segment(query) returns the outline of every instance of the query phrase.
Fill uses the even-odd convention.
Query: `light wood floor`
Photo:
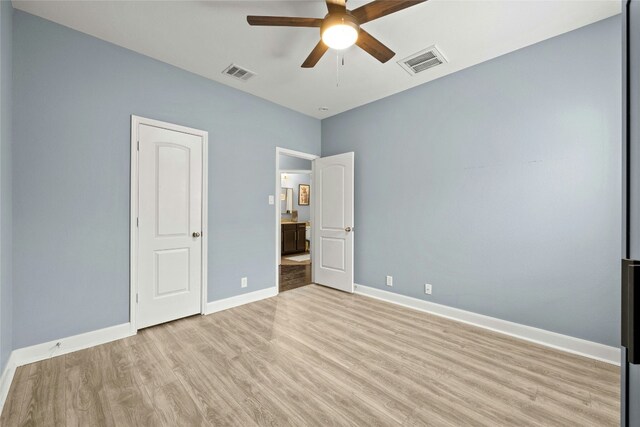
[[[146,426],[254,425],[383,426],[611,426],[618,425],[618,367],[557,351],[456,322],[366,298],[310,285],[265,300],[207,316],[198,316],[143,330],[136,336],[19,368],[0,420],[3,426]]]

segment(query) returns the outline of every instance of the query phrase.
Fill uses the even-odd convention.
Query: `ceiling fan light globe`
[[[340,24],[333,25],[323,30],[321,37],[324,43],[332,49],[340,50],[345,49],[355,44],[358,38],[358,31],[354,26],[340,23]]]

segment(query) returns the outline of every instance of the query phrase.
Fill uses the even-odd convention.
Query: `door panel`
[[[137,327],[142,328],[199,313],[201,309],[202,253],[200,234],[202,230],[202,137],[144,124],[139,124],[139,192],[139,219],[138,288]]]
[[[156,162],[158,183],[157,194],[157,236],[179,235],[186,236],[189,232],[189,206],[190,202],[189,193],[190,176],[189,172],[190,154],[190,148],[171,144],[157,143],[157,157]]]
[[[343,272],[345,269],[345,263],[346,255],[345,240],[325,237],[322,237],[322,242],[321,263],[321,267]]]
[[[175,295],[179,293],[189,292],[190,288],[189,277],[189,267],[190,263],[189,248],[155,251],[154,283],[156,284],[155,288],[154,297],[159,297],[169,295]]]
[[[354,219],[354,153],[343,154],[314,160],[314,177],[316,197],[314,201],[313,241],[314,251],[317,258],[313,264],[314,279],[316,283],[353,293],[354,288],[353,255],[354,241],[353,237]]]
[[[320,171],[323,184],[320,189],[322,201],[322,208],[321,225],[324,230],[342,230],[346,227],[345,220],[345,165],[339,164],[325,167]]]

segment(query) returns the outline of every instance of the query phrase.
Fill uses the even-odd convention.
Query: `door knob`
[[[347,233],[352,231],[352,227],[346,227],[345,230]]]
[[[200,237],[201,235],[201,233],[199,232],[193,232],[192,235],[194,238]]]

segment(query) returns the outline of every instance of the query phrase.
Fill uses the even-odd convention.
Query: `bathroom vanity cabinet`
[[[281,254],[284,255],[305,252],[306,244],[306,223],[283,223],[281,226]]]

